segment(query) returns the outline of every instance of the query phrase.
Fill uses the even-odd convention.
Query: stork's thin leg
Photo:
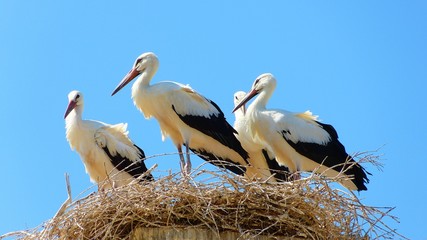
[[[190,175],[192,167],[190,157],[189,147],[187,146],[190,144],[186,144],[186,156],[187,160],[186,164],[185,168],[186,166],[186,171],[187,175]]]
[[[180,145],[177,147],[180,159],[180,164],[181,172],[184,177],[188,174],[186,174],[185,164],[185,160],[183,154],[181,145]]]

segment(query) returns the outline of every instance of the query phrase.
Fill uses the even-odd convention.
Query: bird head
[[[153,53],[152,52],[148,52],[140,55],[135,61],[132,68],[131,69],[118,85],[113,92],[112,95],[113,96],[130,82],[142,73],[149,69],[153,72],[157,71],[158,65],[158,60],[157,56]]]
[[[235,107],[232,112],[234,112],[238,109],[243,106],[250,100],[257,95],[262,92],[266,92],[270,93],[275,89],[276,85],[276,80],[274,76],[270,73],[264,73],[257,77],[253,84],[251,89]]]
[[[238,105],[245,96],[247,94],[243,91],[237,91],[234,95],[234,105],[235,107],[238,106]],[[243,115],[245,114],[246,110],[245,105],[244,105],[241,107]]]
[[[64,115],[64,120],[69,114],[69,113],[77,107],[80,106],[82,106],[84,102],[83,98],[83,94],[81,92],[74,90],[75,91],[71,91],[68,95],[68,100],[69,102],[66,111]]]

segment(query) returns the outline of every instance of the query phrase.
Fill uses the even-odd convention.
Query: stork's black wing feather
[[[370,174],[359,164],[354,161],[346,152],[345,148],[338,139],[338,134],[332,125],[322,123],[315,121],[331,136],[331,140],[325,145],[315,143],[301,142],[294,142],[286,137],[287,134],[292,134],[286,130],[282,131],[282,135],[289,145],[293,147],[298,153],[320,164],[333,169],[338,172],[342,172],[346,175],[353,177],[352,182],[357,186],[358,190],[367,190],[365,183],[370,182],[366,174]]]
[[[212,101],[205,99],[208,101],[217,109],[219,113],[217,116],[211,114],[208,118],[201,116],[187,115],[183,115],[177,112],[172,104],[172,108],[182,121],[191,127],[211,137],[219,142],[225,146],[236,151],[248,164],[248,153],[244,150],[239,141],[234,134],[238,132],[226,121],[223,113],[217,105]],[[218,160],[218,157],[213,153],[209,153],[204,149],[193,149],[189,148],[195,153],[204,156],[204,160]],[[219,159],[224,161],[229,162],[235,165],[239,163],[230,159]],[[243,166],[238,165],[238,169],[244,169]],[[235,173],[240,174],[240,170]],[[230,169],[229,170],[236,172]]]
[[[291,175],[288,168],[284,166],[279,165],[275,158],[271,158],[268,154],[268,152],[264,149],[263,148],[262,152],[269,168],[271,174],[276,174],[273,176],[277,179],[275,180],[288,181],[289,181],[290,175]]]
[[[107,155],[110,158],[112,165],[120,171],[125,171],[135,178],[137,178],[147,171],[148,170],[143,160],[145,159],[145,155],[143,150],[136,145],[134,143],[134,146],[138,149],[139,161],[132,161],[126,157],[122,156],[118,153],[117,154],[113,156],[110,152],[106,146],[102,148]],[[148,181],[153,181],[154,179],[152,175],[148,174],[141,179],[141,180]]]
[[[227,169],[228,170],[236,174],[240,175],[244,175],[246,171],[246,167],[236,163],[229,159],[224,159],[217,156],[209,152],[208,152],[204,149],[196,149],[190,148],[190,150],[206,161],[218,167]]]

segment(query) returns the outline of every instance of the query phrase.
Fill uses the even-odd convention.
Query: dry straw
[[[258,238],[263,235],[273,239],[291,237],[310,239],[369,239],[402,237],[384,223],[384,218],[396,219],[388,213],[394,208],[371,207],[363,205],[357,196],[350,192],[332,188],[335,184],[317,175],[311,175],[304,179],[288,183],[268,183],[257,181],[249,181],[243,178],[219,172],[206,171],[198,169],[193,172],[190,178],[185,179],[178,174],[169,174],[150,183],[143,184],[135,183],[125,187],[93,193],[88,196],[72,202],[70,198],[52,219],[35,229],[8,234],[21,239],[131,239],[136,229],[141,228],[206,229],[218,237],[224,232],[234,232],[242,239]],[[376,156],[366,153],[360,158],[360,162],[376,163]]]

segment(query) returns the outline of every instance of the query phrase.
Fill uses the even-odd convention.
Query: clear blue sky
[[[129,122],[130,137],[150,155],[176,152],[171,141],[162,142],[158,125],[155,120],[146,121],[132,104],[129,86],[111,98],[111,92],[130,68],[135,58],[142,52],[154,51],[160,59],[160,68],[153,81],[170,80],[189,84],[198,91],[214,101],[223,109],[229,122],[234,123],[232,95],[237,90],[249,90],[254,79],[261,73],[270,72],[276,76],[279,84],[268,106],[293,111],[311,110],[325,122],[335,126],[342,142],[350,153],[380,149],[378,153],[385,166],[382,172],[371,166],[366,166],[373,174],[367,191],[359,194],[366,205],[396,207],[392,214],[400,218],[400,224],[387,219],[388,224],[410,239],[427,239],[425,225],[427,189],[425,182],[426,155],[422,149],[426,147],[427,16],[427,4],[423,1],[215,1],[208,3],[198,1],[24,1],[2,0],[0,4],[0,77],[1,81],[0,108],[1,193],[0,202],[0,235],[10,231],[32,228],[51,218],[66,198],[64,172],[70,173],[73,197],[92,186],[77,153],[71,151],[65,137],[63,114],[66,108],[68,92],[77,88],[85,94],[84,118],[101,120],[108,123]],[[149,166],[157,162],[161,171],[179,169],[177,157],[167,157],[146,161]],[[195,166],[203,161],[193,158]]]

